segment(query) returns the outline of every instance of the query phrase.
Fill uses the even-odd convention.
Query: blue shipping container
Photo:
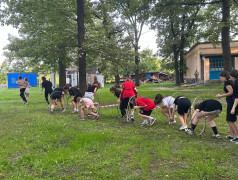
[[[28,79],[28,83],[29,81],[30,86],[35,87],[37,86],[37,74],[35,73],[8,73],[7,77],[8,79],[8,88],[17,88],[20,86],[16,84],[17,79],[18,81],[18,76],[20,76],[21,74],[23,80],[26,76]]]

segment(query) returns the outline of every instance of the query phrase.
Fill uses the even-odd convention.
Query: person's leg
[[[28,101],[29,97],[29,93],[25,93],[26,101]]]
[[[84,119],[84,109],[87,107],[83,105],[81,108],[81,119]]]
[[[123,105],[121,101],[120,104],[120,109],[122,117],[124,117],[126,113],[125,109],[123,109]]]
[[[49,92],[45,90],[45,99],[48,105],[49,105],[48,97],[48,93],[50,96],[50,93]]]
[[[221,137],[218,132],[216,125],[213,119],[220,116],[218,115],[220,114],[209,114],[208,116],[207,114],[207,119],[209,123],[211,128],[212,128],[214,135],[212,136],[220,139]]]
[[[51,110],[51,112],[53,112],[55,105],[56,99],[52,99]]]
[[[24,102],[28,102],[27,101],[24,94],[25,90],[25,88],[21,88],[23,89],[20,89],[20,95]]]
[[[227,121],[228,124],[230,128],[230,138],[228,139],[233,139],[234,135],[235,137],[235,132],[233,130],[232,123],[234,122]]]
[[[170,109],[166,108],[163,108],[161,111],[161,113],[167,117],[168,119],[169,117],[169,115],[168,110]]]
[[[64,109],[64,103],[62,99],[62,98],[61,96],[58,100],[60,101],[62,109]]]
[[[77,100],[75,103],[75,96],[71,99],[72,103],[72,104],[74,108],[74,112],[77,112],[77,103],[76,105]]]

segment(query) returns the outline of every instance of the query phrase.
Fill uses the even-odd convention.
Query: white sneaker
[[[216,134],[213,134],[212,137],[219,139],[221,139],[221,136],[218,134],[214,135]]]
[[[186,129],[187,127],[187,125],[183,126],[182,126],[178,129],[181,131]]]
[[[150,126],[152,126],[155,122],[156,118],[152,117],[150,119]]]
[[[176,123],[175,119],[174,121],[169,121],[170,126],[171,124],[175,124]]]
[[[146,121],[143,121],[143,123],[141,123],[141,126],[149,125],[150,124]]]
[[[133,121],[134,121],[134,115],[130,115],[130,120]]]

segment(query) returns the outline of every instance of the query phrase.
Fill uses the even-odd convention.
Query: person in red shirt
[[[122,109],[127,113],[126,111],[130,97],[137,97],[137,92],[135,84],[133,82],[132,83],[128,77],[127,79],[122,85],[122,89],[121,93],[120,98],[119,98],[122,105]],[[131,113],[130,117],[127,117],[127,121],[129,122],[131,118],[132,122],[134,119],[134,109],[132,108],[132,104],[130,104],[131,106]]]
[[[131,101],[131,102],[134,106],[133,110],[134,109],[135,109],[139,108],[140,110],[138,114],[138,115],[144,119],[144,120],[141,125],[148,125],[152,126],[154,123],[156,119],[155,117],[150,116],[154,108],[156,107],[154,102],[150,99],[146,97],[141,97],[136,99],[134,96]],[[150,123],[148,123],[147,119],[150,120]]]

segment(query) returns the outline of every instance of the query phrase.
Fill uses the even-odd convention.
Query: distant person
[[[28,103],[29,95],[29,91],[30,85],[28,81],[28,79],[26,76],[24,79],[26,83],[26,88],[24,94],[25,92],[26,99]]]
[[[72,87],[68,85],[66,85],[65,87],[64,85],[64,90],[69,92],[69,95],[74,97],[72,98],[71,102],[72,100],[72,104],[74,108],[74,109],[73,113],[77,113],[79,112],[78,107],[78,98],[82,98],[83,96],[79,89],[75,88],[77,87]]]
[[[42,95],[44,88],[45,90],[45,99],[48,105],[49,108],[50,104],[48,100],[48,95],[52,95],[51,94],[53,91],[52,87],[52,83],[49,81],[45,79],[47,78],[43,76],[42,78],[41,78],[43,82],[42,81],[42,86],[41,95]]]
[[[115,87],[111,87],[110,90],[110,92],[114,94],[119,100],[121,92],[120,90],[119,90]],[[126,113],[125,109],[123,109],[122,104],[122,102],[120,102],[120,109],[122,118],[124,118]]]
[[[130,78],[127,78],[125,82],[122,85],[122,89],[120,97],[120,102],[122,103],[122,107],[126,112],[127,110],[127,108],[130,97],[137,97],[137,92],[135,84],[131,81],[130,82]],[[129,119],[134,120],[134,111],[132,107],[131,112],[127,112],[125,113],[130,114],[130,117],[127,117],[127,121],[129,122],[131,120]]]
[[[84,110],[87,109],[88,113],[89,114],[94,116],[95,118],[96,121],[99,117],[99,115],[95,112],[93,112],[97,110],[97,109],[94,105],[93,101],[91,99],[87,98],[82,98],[81,100],[82,104],[81,111],[81,120],[84,120]]]
[[[53,92],[52,92],[50,96],[52,101],[51,108],[51,113],[53,113],[55,105],[58,99],[59,102],[60,101],[62,109],[62,113],[63,112],[66,110],[64,106],[63,100],[64,96],[65,93],[63,88],[55,88]]]
[[[24,93],[27,85],[26,80],[25,82],[22,78],[22,76],[19,76],[17,81],[16,82],[17,85],[18,83],[20,91],[20,95],[24,103],[24,104],[28,104],[27,100]]]

